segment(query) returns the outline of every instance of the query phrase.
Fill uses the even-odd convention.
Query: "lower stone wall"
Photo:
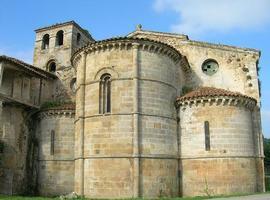
[[[182,192],[183,196],[204,196],[209,194],[212,195],[228,194],[241,193],[253,193],[258,191],[257,186],[257,175],[258,173],[256,169],[256,158],[214,158],[212,159],[191,159],[183,160],[181,164],[182,168]]]
[[[40,119],[38,123],[36,132],[39,144],[39,154],[38,159],[39,163],[38,180],[38,189],[39,195],[50,196],[57,196],[70,193],[74,191],[74,114],[73,116],[74,111],[70,110],[50,110],[39,113]]]
[[[84,172],[84,188],[85,196],[92,198],[132,198],[134,194],[133,188],[134,180],[134,158],[93,158],[91,159],[85,159],[84,164],[85,171]],[[143,198],[171,197],[175,197],[179,195],[178,178],[177,174],[178,170],[178,163],[176,159],[171,159],[143,158],[140,162],[140,177],[139,175],[140,193]]]
[[[58,196],[62,194],[67,194],[72,192],[74,188],[74,183],[73,185],[74,179],[74,161],[40,161],[39,164],[39,185],[38,183],[39,194],[42,196]]]
[[[154,159],[144,158],[146,159],[141,159],[141,176],[140,178],[142,183],[141,186],[141,190],[142,196],[147,198],[168,197],[177,197],[179,193],[178,178],[178,164],[176,159]]]
[[[28,142],[29,134],[28,126],[27,121],[27,112],[21,107],[10,105],[4,105],[0,104],[0,139],[4,146],[3,152],[0,152],[0,194],[14,195],[15,194],[23,194],[28,192],[27,184],[28,184],[26,175],[27,165]]]
[[[131,198],[133,195],[133,158],[95,158],[91,159],[85,159],[84,186],[85,196],[93,198]]]

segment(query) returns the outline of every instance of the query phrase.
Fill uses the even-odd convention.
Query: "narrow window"
[[[205,139],[205,149],[206,151],[210,151],[210,134],[209,123],[210,122],[206,121],[204,123]]]
[[[76,42],[78,46],[79,45],[81,40],[81,35],[82,34],[78,33],[77,34]]]
[[[49,72],[55,72],[56,70],[56,64],[53,60],[53,62],[51,62],[48,64],[48,68]]]
[[[105,75],[101,76],[100,83],[99,100],[99,112],[100,114],[109,113],[111,112],[111,75],[109,74],[103,74]]]
[[[49,34],[45,34],[42,39],[42,47],[40,48],[44,49],[48,49],[49,47]]]
[[[56,46],[60,46],[63,45],[64,34],[65,33],[61,30],[57,32],[56,37]]]
[[[50,151],[50,155],[54,155],[54,148],[55,138],[55,134],[54,130],[51,130],[51,142]]]

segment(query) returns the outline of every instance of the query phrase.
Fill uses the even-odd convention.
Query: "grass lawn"
[[[0,199],[3,200],[1,199],[12,200],[59,200],[60,198],[55,197],[57,198],[40,197],[34,197],[18,196],[8,196],[0,195]],[[160,200],[200,200],[209,199],[209,197],[189,197],[185,198],[160,198]],[[134,199],[125,199],[127,200],[144,200],[141,198],[136,198]],[[87,200],[87,198],[76,198],[79,200],[79,199],[82,200]],[[124,199],[120,199],[123,200],[124,200]]]
[[[174,198],[160,198],[160,200],[202,200],[214,198],[231,197],[238,196],[242,196],[253,195],[251,194],[235,194],[233,195],[228,195],[216,196],[206,197],[208,196],[200,197],[196,197]],[[44,197],[36,197],[18,196],[10,196],[0,195],[0,200],[36,200],[57,200],[61,199],[57,197],[54,198]],[[138,198],[133,198],[135,199],[130,198],[128,199],[120,199],[123,200],[146,200],[148,199]],[[76,200],[90,200],[92,199],[84,198],[76,198]],[[261,193],[254,193],[257,194],[263,194]],[[265,193],[270,193],[268,192],[267,192]]]

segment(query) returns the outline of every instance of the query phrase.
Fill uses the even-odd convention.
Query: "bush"
[[[48,102],[44,102],[41,106],[41,109],[46,109],[56,107],[67,104],[72,103],[69,101],[46,101]]]
[[[4,149],[4,142],[0,140],[0,153],[3,153]]]
[[[193,89],[193,88],[188,86],[184,86],[182,89],[182,94],[180,95],[184,95],[192,91]]]
[[[267,176],[266,174],[265,179],[265,189],[266,191],[270,191],[270,176]]]

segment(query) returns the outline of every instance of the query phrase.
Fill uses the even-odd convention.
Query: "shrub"
[[[4,149],[4,142],[0,140],[0,153],[3,153]]]
[[[182,94],[180,95],[184,95],[192,91],[193,89],[193,88],[188,86],[184,86],[182,89]]]

